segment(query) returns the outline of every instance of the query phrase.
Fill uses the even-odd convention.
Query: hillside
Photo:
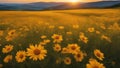
[[[111,7],[112,9],[111,5],[112,6],[116,5],[120,3],[120,1],[98,1],[100,2],[96,2],[84,3],[80,2],[73,5],[72,3],[64,2],[39,2],[24,4],[0,4],[0,10],[50,10],[65,9],[74,9],[89,8],[100,8]]]

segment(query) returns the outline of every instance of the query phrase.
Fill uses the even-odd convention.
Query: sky
[[[74,0],[0,0],[0,3],[25,3],[38,2],[69,2]],[[77,1],[84,2],[88,2],[101,1],[99,0],[78,0]],[[115,1],[113,0],[108,0],[111,1]],[[117,0],[119,1],[120,1],[120,0]]]

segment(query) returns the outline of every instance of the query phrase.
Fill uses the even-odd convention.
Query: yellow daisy
[[[78,52],[78,53],[74,55],[74,57],[77,62],[81,62],[83,60],[84,56],[83,52]]]
[[[73,25],[74,30],[75,29],[78,29],[79,27],[79,25],[75,24],[77,25]]]
[[[79,37],[81,38],[79,39],[85,43],[87,43],[88,42],[88,38],[85,36],[83,35],[85,34],[81,34]]]
[[[100,64],[97,60],[93,59],[90,59],[89,62],[89,64],[86,64],[86,68],[105,68],[105,67],[101,62]]]
[[[96,34],[100,34],[100,31],[96,31]]]
[[[42,34],[41,39],[44,39],[48,37],[44,35],[43,35]]]
[[[16,31],[17,30],[12,29],[14,30],[10,30],[8,33],[9,36],[14,35]]]
[[[88,28],[88,32],[94,32],[96,30],[92,27],[90,28]]]
[[[57,43],[61,43],[59,42],[63,41],[62,35],[55,34],[51,37],[55,40],[52,42]]]
[[[45,39],[44,41],[43,39],[43,42],[48,43],[50,43],[50,40],[49,39]]]
[[[57,28],[61,29],[64,29],[64,26],[60,26]]]
[[[104,35],[102,35],[101,38],[103,40],[105,40],[109,42],[112,42],[110,38],[108,36]]]
[[[64,48],[66,47],[62,48],[62,49],[61,53],[66,54],[64,53],[69,53],[69,52],[68,48]]]
[[[4,31],[0,30],[0,36],[3,36],[3,32]]]
[[[45,50],[44,46],[40,45],[37,45],[33,46],[35,45],[30,45],[28,49],[27,47],[27,56],[30,56],[30,59],[33,59],[34,61],[39,60],[43,60],[47,53],[47,50]]]
[[[8,53],[12,51],[13,49],[13,45],[6,45],[2,50],[3,53]]]
[[[67,35],[72,35],[72,32],[68,31],[70,32],[66,32]]]
[[[24,51],[19,51],[17,52],[15,57],[17,62],[20,63],[20,62],[24,62],[26,58],[26,52]]]
[[[71,58],[67,57],[64,59],[64,63],[68,65],[72,64],[71,63]]]
[[[13,58],[12,55],[7,55],[4,59],[3,61],[6,63],[10,62],[12,59]]]
[[[69,44],[67,47],[69,51],[69,53],[75,54],[80,51],[80,47],[76,44]]]
[[[59,51],[61,50],[61,46],[59,44],[55,44],[54,48],[53,46],[54,51],[60,52]]]
[[[99,60],[103,60],[104,59],[104,55],[100,50],[96,49],[94,50],[94,54]]]

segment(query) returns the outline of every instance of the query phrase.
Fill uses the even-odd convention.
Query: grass
[[[0,59],[0,67],[6,68],[10,67],[11,68],[49,68],[47,67],[54,68],[86,68],[86,64],[88,64],[90,58],[94,58],[95,59],[101,63],[107,68],[119,68],[120,66],[120,53],[119,55],[120,49],[120,9],[82,9],[78,10],[65,10],[45,11],[0,11]],[[22,63],[18,63],[15,58],[16,54],[19,50],[23,50],[27,51],[27,48],[29,48],[29,45],[32,44],[34,45],[44,41],[44,40],[50,39],[50,43],[48,43],[44,46],[47,51],[47,56],[43,59],[45,60],[40,60],[34,61],[27,56],[26,60]],[[68,46],[68,44],[78,44],[82,52],[86,53],[87,54],[81,62],[76,62],[72,54],[61,54],[61,52],[55,52],[53,48],[55,44],[52,38],[53,34],[57,34],[62,35],[63,39],[63,40],[60,44],[62,48]],[[105,57],[103,61],[101,61],[94,55],[94,51],[95,49],[99,49],[103,54],[104,52],[104,57]],[[3,53],[2,51],[5,46],[10,44],[14,46],[13,50],[8,53]],[[88,38],[88,43],[83,43],[85,42],[78,39],[80,39],[79,37],[81,33],[84,33],[87,38]],[[14,57],[13,58],[10,62],[6,63],[2,60],[8,55],[12,55]],[[65,57],[70,57],[72,61],[70,65],[65,64],[63,61]],[[8,37],[11,30],[13,31],[12,37]],[[93,32],[88,31],[89,28],[94,28]],[[56,60],[60,58],[61,59],[59,63],[57,65]],[[48,37],[44,39],[43,39],[39,37],[44,36],[43,35]]]

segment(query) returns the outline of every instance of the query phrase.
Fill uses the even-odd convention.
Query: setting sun
[[[80,0],[70,0],[70,2],[78,2]]]

